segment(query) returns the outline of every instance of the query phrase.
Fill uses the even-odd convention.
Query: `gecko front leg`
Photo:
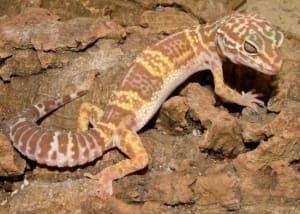
[[[251,91],[244,93],[241,94],[224,83],[223,72],[221,66],[213,66],[212,70],[213,78],[214,78],[215,90],[216,94],[226,101],[238,104],[242,106],[246,106],[256,111],[257,109],[257,105],[264,106],[264,102],[258,99],[257,99],[260,95],[261,94],[256,94]]]

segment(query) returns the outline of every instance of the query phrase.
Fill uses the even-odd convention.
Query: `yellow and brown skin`
[[[83,103],[80,109],[78,121],[78,132],[72,132],[66,133],[46,130],[36,125],[35,121],[48,112],[62,105],[62,100],[53,102],[36,105],[18,116],[11,121],[11,129],[10,136],[15,146],[21,153],[34,160],[47,165],[68,166],[82,165],[101,156],[104,151],[115,147],[122,151],[128,158],[103,170],[96,175],[86,175],[99,181],[99,191],[112,194],[112,181],[123,177],[147,166],[149,158],[137,133],[149,120],[155,113],[162,103],[173,90],[195,72],[210,69],[213,75],[215,84],[215,92],[225,100],[255,109],[257,105],[263,105],[262,101],[257,99],[257,95],[250,92],[241,94],[227,86],[223,81],[222,60],[228,58],[235,63],[245,65],[267,74],[272,75],[278,72],[282,63],[278,50],[283,40],[283,34],[275,29],[264,19],[255,15],[246,15],[236,14],[219,20],[214,23],[188,29],[170,36],[143,51],[133,63],[117,90],[113,91],[111,98],[104,111],[90,103]],[[68,102],[82,94],[75,93],[64,101]],[[94,128],[88,128],[90,123]]]

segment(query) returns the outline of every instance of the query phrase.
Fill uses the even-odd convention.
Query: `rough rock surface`
[[[21,158],[19,154],[11,147],[11,144],[8,138],[4,135],[0,133],[0,177],[9,177],[18,176],[23,174],[25,170],[26,164],[25,160]]]
[[[270,4],[262,0],[208,1],[168,0],[117,1],[27,0],[4,0],[0,6],[0,181],[0,213],[229,213],[300,213],[300,131],[300,52],[299,19],[296,18],[300,5],[297,0],[285,1],[276,0]],[[72,169],[58,169],[39,165],[22,157],[14,150],[6,136],[5,121],[30,104],[69,93],[79,87],[89,88],[90,93],[60,109],[43,120],[40,125],[57,129],[75,130],[79,104],[83,101],[89,101],[101,107],[105,106],[111,91],[120,81],[137,54],[151,44],[174,32],[196,24],[214,20],[234,10],[246,13],[258,13],[264,15],[284,32],[286,38],[282,47],[284,65],[281,72],[274,78],[258,74],[249,69],[228,63],[224,64],[226,80],[232,87],[244,92],[253,88],[262,93],[266,106],[259,108],[257,112],[222,102],[213,91],[213,84],[209,72],[202,72],[192,77],[175,92],[163,105],[156,117],[139,133],[150,157],[150,162],[147,168],[114,182],[114,195],[103,200],[95,196],[94,190],[97,182],[84,178],[84,172],[96,173],[107,166],[122,160],[124,156],[115,150],[109,151],[100,159],[85,166]]]

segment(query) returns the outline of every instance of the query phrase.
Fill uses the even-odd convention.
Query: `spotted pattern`
[[[257,15],[247,15],[237,14],[237,15],[224,18],[221,26],[217,30],[217,37],[223,54],[235,63],[245,65],[259,71],[270,75],[275,74],[279,71],[282,64],[282,59],[278,50],[282,43],[284,38],[283,33],[274,28],[267,20]],[[258,50],[255,54],[247,52],[244,47],[246,42],[251,44]]]
[[[83,95],[87,92],[80,91],[56,100],[52,100],[40,103],[26,109],[10,121],[10,137],[15,147],[25,156],[42,164],[61,167],[81,165],[94,160],[102,155],[104,151],[116,146],[133,161],[121,162],[106,169],[101,172],[102,186],[106,187],[106,191],[111,193],[111,188],[107,183],[133,172],[146,166],[149,160],[146,152],[136,131],[143,127],[150,117],[156,112],[158,108],[171,91],[189,76],[201,68],[211,68],[215,82],[215,89],[218,94],[225,94],[230,97],[234,97],[238,100],[241,96],[235,91],[225,86],[222,71],[222,59],[226,57],[235,63],[243,64],[264,73],[275,74],[280,69],[282,62],[278,49],[281,45],[284,37],[282,33],[274,28],[268,21],[256,15],[247,15],[235,14],[203,26],[197,26],[172,35],[166,38],[143,51],[135,60],[117,90],[113,91],[105,112],[92,105],[85,105],[82,111],[79,132],[66,132],[49,130],[36,125],[36,121],[50,112]],[[88,128],[89,118],[92,111],[97,112],[98,116],[93,128]],[[252,54],[246,51],[245,45],[251,45]]]

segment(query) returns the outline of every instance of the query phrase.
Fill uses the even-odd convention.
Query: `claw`
[[[84,173],[84,176],[94,180],[97,180],[99,183],[100,187],[96,189],[96,193],[102,198],[106,197],[108,195],[112,195],[113,193],[112,184],[112,180],[108,179],[107,179],[99,174],[94,175],[90,173]]]
[[[97,175],[94,175],[90,173],[84,173],[84,176],[91,179],[95,180],[99,180],[98,179]]]
[[[240,100],[241,105],[249,107],[255,111],[257,111],[257,106],[264,106],[264,102],[261,100],[257,99],[257,98],[262,96],[262,94],[258,93],[254,93],[254,90],[253,90],[246,92],[246,93],[242,91],[241,96],[241,102]]]

